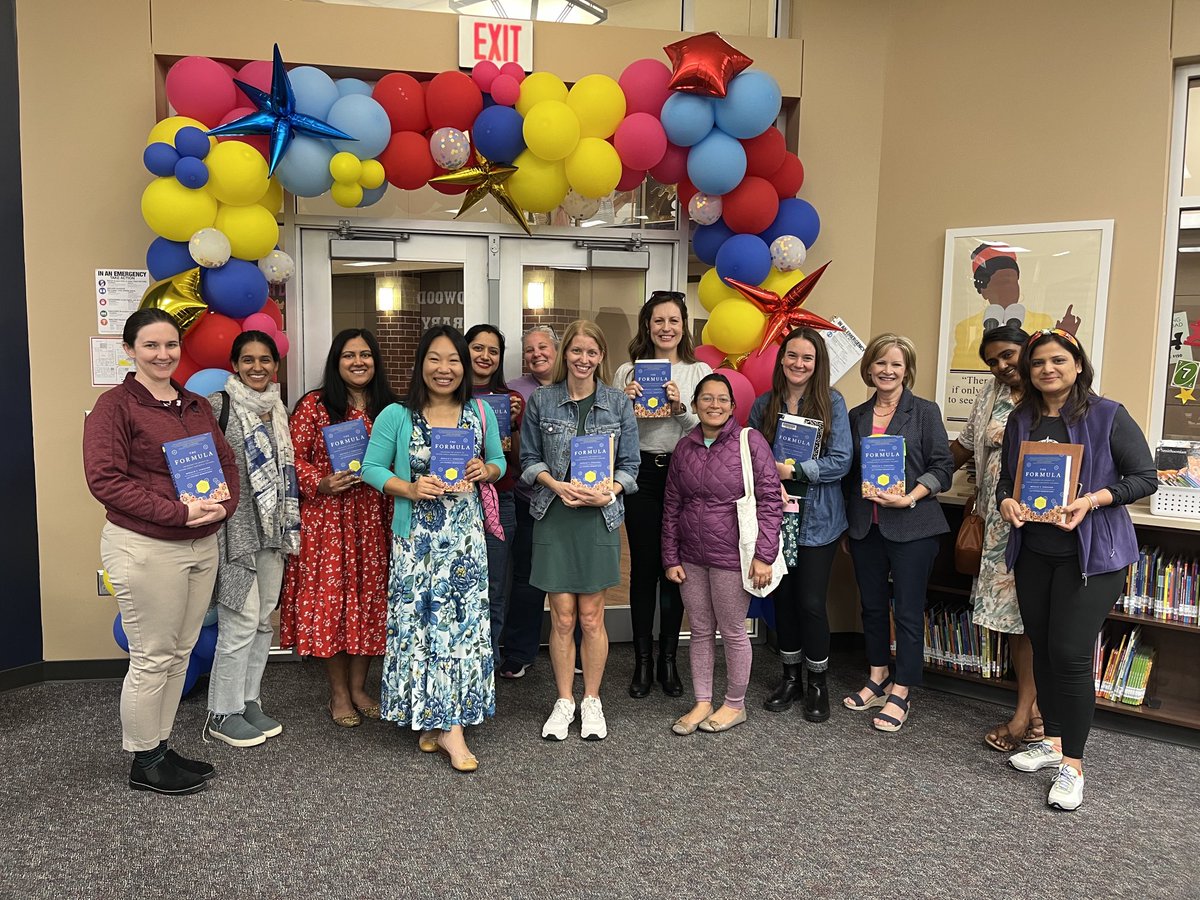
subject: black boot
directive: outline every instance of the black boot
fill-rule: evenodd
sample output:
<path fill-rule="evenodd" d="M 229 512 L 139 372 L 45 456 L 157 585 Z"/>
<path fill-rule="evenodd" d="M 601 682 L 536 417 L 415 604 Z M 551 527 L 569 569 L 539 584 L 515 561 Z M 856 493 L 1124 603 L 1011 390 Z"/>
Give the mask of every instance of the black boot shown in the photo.
<path fill-rule="evenodd" d="M 783 712 L 788 710 L 792 707 L 794 700 L 802 694 L 801 673 L 801 664 L 783 663 L 783 678 L 776 688 L 763 703 L 764 709 L 774 712 Z M 826 715 L 828 715 L 827 702 L 826 704 Z"/>
<path fill-rule="evenodd" d="M 650 690 L 652 683 L 653 664 L 652 641 L 649 637 L 644 638 L 639 637 L 634 640 L 635 660 L 635 667 L 629 689 L 630 696 L 638 699 L 646 697 Z"/>
<path fill-rule="evenodd" d="M 676 666 L 676 657 L 674 649 L 669 652 L 660 650 L 657 672 L 657 677 L 666 695 L 672 697 L 682 696 L 683 688 Z"/>
<path fill-rule="evenodd" d="M 807 686 L 804 698 L 803 709 L 803 715 L 806 720 L 813 722 L 823 722 L 830 718 L 829 696 L 827 686 L 827 671 L 821 671 L 817 672 L 810 670 L 807 673 Z"/>

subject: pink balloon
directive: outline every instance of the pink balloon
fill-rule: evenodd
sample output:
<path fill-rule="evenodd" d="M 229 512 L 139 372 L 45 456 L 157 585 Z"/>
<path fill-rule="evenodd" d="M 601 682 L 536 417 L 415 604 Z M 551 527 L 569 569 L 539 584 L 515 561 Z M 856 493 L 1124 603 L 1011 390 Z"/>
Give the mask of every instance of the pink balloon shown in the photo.
<path fill-rule="evenodd" d="M 506 62 L 500 68 L 500 74 L 509 76 L 520 84 L 526 78 L 526 73 L 523 67 L 518 62 Z"/>
<path fill-rule="evenodd" d="M 219 66 L 229 74 L 232 78 L 237 76 L 237 71 L 230 65 L 224 62 L 217 61 Z"/>
<path fill-rule="evenodd" d="M 614 137 L 614 143 L 623 164 L 630 169 L 648 170 L 653 168 L 661 162 L 667 150 L 668 141 L 662 125 L 656 117 L 646 112 L 639 112 L 628 116 L 618 125 Z"/>
<path fill-rule="evenodd" d="M 660 184 L 677 184 L 686 176 L 688 152 L 689 148 L 681 147 L 668 142 L 666 150 L 660 162 L 651 169 L 650 173 Z"/>
<path fill-rule="evenodd" d="M 615 189 L 617 191 L 631 191 L 638 187 L 644 180 L 646 175 L 646 171 L 639 169 L 631 169 L 623 165 L 622 175 Z"/>
<path fill-rule="evenodd" d="M 707 364 L 714 370 L 724 365 L 726 354 L 713 345 L 702 344 L 695 347 L 695 355 L 698 360 Z"/>
<path fill-rule="evenodd" d="M 491 82 L 490 93 L 493 100 L 496 104 L 511 107 L 516 103 L 520 93 L 520 83 L 510 75 L 500 74 Z"/>
<path fill-rule="evenodd" d="M 488 60 L 482 60 L 476 64 L 472 70 L 471 75 L 472 79 L 482 92 L 490 92 L 493 82 L 500 73 L 500 69 L 495 63 Z"/>
<path fill-rule="evenodd" d="M 771 388 L 776 359 L 780 348 L 778 344 L 771 344 L 760 353 L 756 350 L 752 351 L 742 363 L 739 371 L 749 380 L 757 395 L 768 392 Z"/>
<path fill-rule="evenodd" d="M 263 135 L 240 135 L 238 136 L 218 136 L 217 141 L 221 142 L 234 140 L 248 144 L 258 151 L 264 158 L 269 160 L 269 136 Z M 225 124 L 241 117 L 255 112 L 254 107 L 238 107 L 223 116 L 219 124 Z"/>
<path fill-rule="evenodd" d="M 729 381 L 733 391 L 733 397 L 735 405 L 734 416 L 742 426 L 746 426 L 751 409 L 756 396 L 754 388 L 749 380 L 739 372 L 729 368 L 723 367 L 715 370 L 719 374 L 724 375 Z"/>
<path fill-rule="evenodd" d="M 627 115 L 642 112 L 647 113 L 657 118 L 670 94 L 669 84 L 671 77 L 671 69 L 658 59 L 647 58 L 635 61 L 625 68 L 617 81 L 625 95 Z"/>
<path fill-rule="evenodd" d="M 271 88 L 272 74 L 272 65 L 271 61 L 258 60 L 249 62 L 240 69 L 237 75 L 237 79 L 263 91 L 269 93 Z M 249 97 L 237 89 L 237 106 L 253 106 Z"/>
<path fill-rule="evenodd" d="M 279 332 L 275 334 L 274 338 L 281 357 L 285 357 L 288 353 L 290 349 L 290 342 L 286 334 L 282 332 Z"/>
<path fill-rule="evenodd" d="M 273 318 L 267 314 L 262 312 L 249 315 L 242 322 L 242 331 L 260 331 L 273 337 L 279 333 L 275 322 Z"/>
<path fill-rule="evenodd" d="M 237 105 L 237 92 L 230 75 L 219 63 L 206 57 L 190 56 L 180 60 L 167 73 L 165 86 L 168 100 L 178 114 L 196 119 L 210 127 L 217 125 L 225 114 Z"/>

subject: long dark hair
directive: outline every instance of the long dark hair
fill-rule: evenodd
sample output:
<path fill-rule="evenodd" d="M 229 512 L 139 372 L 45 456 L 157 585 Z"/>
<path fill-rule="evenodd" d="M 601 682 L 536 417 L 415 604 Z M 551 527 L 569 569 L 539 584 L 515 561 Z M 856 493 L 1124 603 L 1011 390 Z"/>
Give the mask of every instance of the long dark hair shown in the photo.
<path fill-rule="evenodd" d="M 772 386 L 763 416 L 761 430 L 769 444 L 773 444 L 778 416 L 786 409 L 785 402 L 789 387 L 783 368 L 784 355 L 789 343 L 797 339 L 804 339 L 812 344 L 815 357 L 813 371 L 800 405 L 799 415 L 823 422 L 823 452 L 830 444 L 828 436 L 832 427 L 833 406 L 830 382 L 830 366 L 828 353 L 823 337 L 813 328 L 802 327 L 794 330 L 787 335 L 780 346 L 772 376 Z"/>
<path fill-rule="evenodd" d="M 1023 349 L 1030 339 L 1029 334 L 1019 327 L 1014 325 L 1004 324 L 985 331 L 981 340 L 978 350 L 980 358 L 986 365 L 985 347 L 991 343 L 998 342 L 1015 344 Z"/>
<path fill-rule="evenodd" d="M 493 325 L 486 323 L 481 323 L 473 326 L 465 333 L 465 340 L 468 346 L 468 355 L 464 361 L 464 369 L 471 371 L 471 385 L 474 385 L 473 372 L 469 352 L 469 344 L 481 333 L 489 333 L 496 336 L 499 346 L 499 363 L 487 382 L 487 387 L 494 393 L 507 393 L 507 386 L 503 371 L 503 365 L 506 348 L 506 341 L 502 332 Z"/>
<path fill-rule="evenodd" d="M 391 390 L 386 373 L 382 353 L 376 338 L 370 330 L 358 328 L 348 328 L 334 336 L 325 364 L 323 383 L 315 392 L 326 409 L 331 421 L 340 422 L 347 418 L 349 403 L 349 394 L 340 372 L 340 357 L 347 343 L 356 338 L 362 338 L 371 352 L 374 364 L 373 379 L 365 386 L 366 413 L 372 421 L 388 406 L 400 400 Z"/>
<path fill-rule="evenodd" d="M 696 362 L 694 346 L 690 330 L 685 294 L 674 291 L 654 291 L 639 310 L 637 332 L 628 345 L 630 361 L 655 358 L 656 351 L 650 333 L 650 323 L 655 308 L 666 303 L 674 303 L 680 311 L 682 332 L 677 351 L 680 361 L 688 363 Z"/>
<path fill-rule="evenodd" d="M 1031 424 L 1036 427 L 1042 416 L 1042 394 L 1032 385 L 1031 370 L 1031 357 L 1034 349 L 1050 340 L 1065 350 L 1082 367 L 1059 413 L 1071 425 L 1078 423 L 1086 414 L 1096 396 L 1091 389 L 1094 378 L 1094 371 L 1086 354 L 1074 336 L 1057 329 L 1044 329 L 1033 333 L 1024 347 L 1017 364 L 1021 380 L 1022 397 L 1017 407 L 1018 410 L 1029 410 L 1031 414 Z"/>
<path fill-rule="evenodd" d="M 455 393 L 455 400 L 465 406 L 471 398 L 470 361 L 468 345 L 462 333 L 452 326 L 443 324 L 427 329 L 422 336 L 418 345 L 413 370 L 405 403 L 411 411 L 421 411 L 429 401 L 429 392 L 423 377 L 424 362 L 433 341 L 439 337 L 446 337 L 451 341 L 462 362 L 463 374 L 460 384 Z"/>

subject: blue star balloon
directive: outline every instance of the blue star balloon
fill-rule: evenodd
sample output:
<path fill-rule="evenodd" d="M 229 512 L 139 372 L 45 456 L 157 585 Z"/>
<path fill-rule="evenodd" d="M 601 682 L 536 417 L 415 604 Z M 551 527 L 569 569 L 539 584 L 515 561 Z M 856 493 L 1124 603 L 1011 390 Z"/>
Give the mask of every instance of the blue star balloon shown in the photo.
<path fill-rule="evenodd" d="M 207 131 L 209 136 L 238 135 L 270 135 L 269 174 L 273 175 L 295 134 L 327 139 L 358 140 L 344 132 L 314 117 L 295 111 L 295 97 L 277 43 L 274 47 L 274 56 L 271 92 L 268 94 L 253 86 L 234 79 L 235 84 L 247 95 L 257 108 L 255 112 Z"/>

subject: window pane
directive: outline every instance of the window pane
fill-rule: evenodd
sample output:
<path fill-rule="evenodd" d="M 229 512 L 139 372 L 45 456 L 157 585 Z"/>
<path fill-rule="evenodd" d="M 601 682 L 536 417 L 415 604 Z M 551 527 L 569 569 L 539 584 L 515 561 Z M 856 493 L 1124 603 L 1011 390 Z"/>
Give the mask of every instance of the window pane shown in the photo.
<path fill-rule="evenodd" d="M 1185 129 L 1183 187 L 1182 194 L 1188 196 L 1200 194 L 1200 80 L 1189 81 L 1187 118 Z"/>
<path fill-rule="evenodd" d="M 1177 252 L 1175 288 L 1170 335 L 1166 393 L 1164 401 L 1163 439 L 1200 440 L 1200 400 L 1192 401 L 1190 395 L 1200 390 L 1196 372 L 1200 367 L 1200 211 L 1181 212 Z"/>

